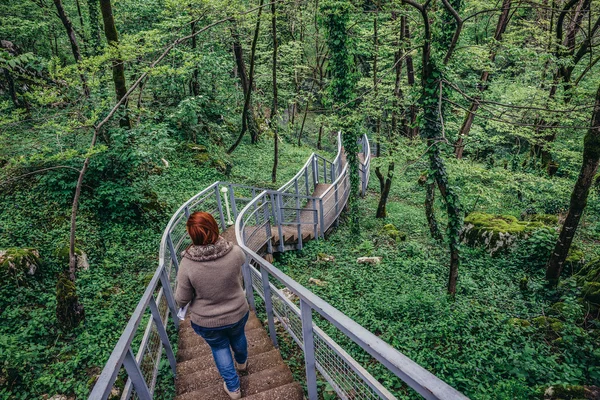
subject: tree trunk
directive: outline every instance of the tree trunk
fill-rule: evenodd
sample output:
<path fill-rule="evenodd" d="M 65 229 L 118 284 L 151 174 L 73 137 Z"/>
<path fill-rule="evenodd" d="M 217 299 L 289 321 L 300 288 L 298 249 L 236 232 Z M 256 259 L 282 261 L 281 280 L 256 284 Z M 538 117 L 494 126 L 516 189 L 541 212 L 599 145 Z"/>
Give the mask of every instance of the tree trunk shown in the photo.
<path fill-rule="evenodd" d="M 127 92 L 126 82 L 124 72 L 124 61 L 120 58 L 118 35 L 113 16 L 111 2 L 110 0 L 100 0 L 100 3 L 104 26 L 105 33 L 108 44 L 114 48 L 116 52 L 116 56 L 112 61 L 112 67 L 113 79 L 117 101 L 118 102 L 124 97 Z M 123 113 L 119 123 L 121 127 L 130 128 L 131 124 L 127 110 L 127 102 L 126 100 L 122 107 Z"/>
<path fill-rule="evenodd" d="M 101 42 L 101 38 L 99 20 L 98 0 L 87 0 L 89 17 L 90 21 L 90 37 L 93 43 L 93 54 L 98 54 L 102 45 Z"/>
<path fill-rule="evenodd" d="M 402 128 L 398 129 L 398 110 L 400 109 L 403 95 L 401 88 L 401 76 L 403 65 L 402 60 L 404 56 L 405 34 L 405 29 L 406 17 L 401 15 L 400 20 L 400 35 L 395 47 L 397 48 L 394 54 L 395 75 L 394 94 L 394 105 L 391 117 L 391 135 L 398 135 L 401 131 L 405 136 L 409 136 L 407 129 L 406 118 L 402 115 Z M 392 20 L 397 20 L 397 13 L 392 11 Z"/>
<path fill-rule="evenodd" d="M 84 53 L 89 56 L 89 53 L 87 47 L 87 38 L 85 34 L 86 30 L 81 10 L 80 2 L 79 0 L 75 0 L 76 2 L 76 6 L 78 14 L 81 30 L 83 47 L 84 49 Z"/>
<path fill-rule="evenodd" d="M 191 90 L 193 96 L 198 96 L 200 91 L 199 89 L 199 85 L 198 76 L 199 73 L 197 68 L 196 67 L 193 71 L 192 75 Z M 193 36 L 192 39 L 192 43 L 191 47 L 193 51 L 194 55 L 197 47 L 197 43 L 196 36 Z M 191 31 L 192 35 L 196 34 L 196 21 L 191 22 Z"/>
<path fill-rule="evenodd" d="M 317 144 L 317 148 L 318 150 L 322 150 L 322 135 L 324 127 L 322 123 L 321 123 L 319 128 Z"/>
<path fill-rule="evenodd" d="M 270 117 L 270 123 L 274 136 L 274 156 L 272 172 L 272 182 L 275 183 L 277 178 L 277 171 L 279 155 L 278 142 L 279 142 L 278 133 L 279 125 L 277 119 L 278 100 L 277 83 L 277 49 L 278 45 L 277 40 L 277 29 L 276 25 L 277 21 L 276 16 L 276 3 L 272 1 L 271 8 L 271 18 L 273 47 L 272 54 L 272 81 L 273 99 Z"/>
<path fill-rule="evenodd" d="M 379 8 L 377 4 L 373 24 L 374 33 L 373 38 L 374 51 L 373 56 L 373 80 L 374 102 L 377 107 L 378 100 L 378 55 L 379 47 L 378 26 L 378 22 Z M 381 151 L 381 139 L 380 135 L 381 125 L 381 118 L 379 112 L 376 117 L 375 124 L 375 138 L 376 142 L 375 155 L 376 157 L 380 157 Z"/>
<path fill-rule="evenodd" d="M 381 195 L 376 214 L 376 218 L 386 218 L 387 214 L 386 206 L 388 199 L 394 172 L 394 162 L 391 162 L 388 167 L 387 180 L 383 175 L 378 167 L 376 167 L 375 171 L 380 183 L 380 193 Z"/>
<path fill-rule="evenodd" d="M 242 129 L 236 141 L 227 151 L 228 155 L 233 152 L 241 142 L 242 138 L 248 129 L 250 132 L 252 143 L 255 143 L 258 137 L 258 127 L 253 127 L 249 122 L 254 121 L 253 114 L 251 107 L 251 96 L 253 88 L 254 68 L 256 47 L 260 26 L 260 21 L 264 0 L 260 0 L 257 18 L 251 50 L 250 61 L 250 69 L 248 78 L 246 81 L 246 93 L 244 106 L 242 114 Z M 236 62 L 238 62 L 238 68 L 240 68 L 240 78 L 245 74 L 245 68 L 241 69 L 240 64 L 243 66 L 243 58 L 241 58 L 241 45 L 238 38 L 237 44 L 238 50 L 233 52 L 236 53 Z M 236 39 L 234 36 L 234 50 L 236 47 Z M 241 63 L 238 60 L 238 52 L 240 57 Z M 241 84 L 244 86 L 244 79 Z M 248 118 L 250 114 L 253 118 Z"/>
<path fill-rule="evenodd" d="M 410 118 L 409 125 L 409 132 L 408 136 L 413 139 L 419 136 L 419 129 L 417 125 L 417 106 L 413 103 L 409 108 L 409 114 Z M 415 76 L 413 60 L 412 56 L 409 54 L 406 58 L 407 82 L 412 88 L 415 84 Z M 405 16 L 404 21 L 404 34 L 406 45 L 410 45 L 410 41 L 411 37 L 409 24 L 407 19 Z"/>
<path fill-rule="evenodd" d="M 455 149 L 455 154 L 457 159 L 462 159 L 464 147 L 463 143 L 465 138 L 469 135 L 475 116 L 475 114 L 479 107 L 480 94 L 473 101 L 466 115 L 459 133 L 459 137 Z M 512 0 L 504 0 L 502 6 L 502 11 L 497 23 L 494 39 L 496 42 L 500 42 L 508 24 Z M 487 84 L 490 73 L 489 71 L 483 71 L 479 81 L 479 92 L 482 93 L 487 89 Z M 492 50 L 490 57 L 490 62 L 493 63 L 496 56 L 496 50 Z"/>
<path fill-rule="evenodd" d="M 431 236 L 434 240 L 438 241 L 442 241 L 442 235 L 437 222 L 435 215 L 434 202 L 435 204 L 435 190 L 436 188 L 435 183 L 427 183 L 426 187 L 425 212 Z"/>
<path fill-rule="evenodd" d="M 75 61 L 79 65 L 81 61 L 81 56 L 79 47 L 74 29 L 72 24 L 70 20 L 66 14 L 63 6 L 61 0 L 54 0 L 54 3 L 57 10 L 58 15 L 67 33 Z M 89 89 L 84 75 L 80 70 L 80 77 L 85 95 L 89 97 Z"/>
<path fill-rule="evenodd" d="M 589 192 L 600 161 L 600 88 L 599 86 L 596 96 L 594 109 L 591 121 L 591 126 L 585 136 L 584 141 L 583 159 L 580 173 L 573 189 L 568 212 L 555 247 L 547 264 L 546 271 L 546 278 L 552 286 L 556 286 L 559 280 L 563 265 L 566 259 L 584 209 L 585 209 Z"/>

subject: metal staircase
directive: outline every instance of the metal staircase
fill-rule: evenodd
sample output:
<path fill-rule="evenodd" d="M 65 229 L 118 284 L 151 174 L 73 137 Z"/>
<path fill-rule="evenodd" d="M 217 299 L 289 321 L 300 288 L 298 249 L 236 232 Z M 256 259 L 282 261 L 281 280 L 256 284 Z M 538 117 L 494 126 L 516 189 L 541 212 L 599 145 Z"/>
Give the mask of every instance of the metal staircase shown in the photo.
<path fill-rule="evenodd" d="M 348 169 L 339 133 L 337 157 L 331 162 L 313 153 L 299 172 L 277 191 L 223 182 L 215 182 L 183 204 L 170 220 L 162 236 L 158 267 L 90 394 L 90 399 L 107 399 L 120 373 L 128 377 L 120 399 L 152 399 L 163 350 L 176 377 L 177 399 L 225 399 L 221 381 L 207 346 L 191 329 L 188 319 L 182 323 L 177 319 L 173 292 L 181 251 L 191 243 L 184 226 L 190 213 L 201 210 L 211 212 L 220 224 L 223 236 L 239 245 L 248 256 L 243 271 L 247 299 L 252 309 L 263 310 L 267 314 L 268 335 L 260 322 L 253 315 L 246 328 L 249 345 L 249 374 L 241 379 L 243 397 L 251 399 L 301 399 L 303 394 L 278 352 L 278 335 L 284 332 L 298 345 L 304 356 L 307 393 L 310 400 L 317 400 L 317 372 L 321 375 L 341 399 L 395 399 L 392 394 L 343 348 L 362 353 L 360 359 L 394 374 L 426 399 L 466 399 L 466 397 L 405 356 L 282 272 L 268 261 L 271 253 L 300 249 L 307 240 L 323 238 L 328 230 L 336 225 L 348 199 L 350 188 Z M 360 163 L 361 193 L 365 193 L 368 182 L 371 156 L 368 139 L 365 135 L 360 141 Z M 178 351 L 174 352 L 165 328 L 171 322 L 179 331 Z M 133 351 L 132 344 L 141 334 L 141 340 L 137 353 Z M 139 326 L 146 326 L 142 334 Z"/>

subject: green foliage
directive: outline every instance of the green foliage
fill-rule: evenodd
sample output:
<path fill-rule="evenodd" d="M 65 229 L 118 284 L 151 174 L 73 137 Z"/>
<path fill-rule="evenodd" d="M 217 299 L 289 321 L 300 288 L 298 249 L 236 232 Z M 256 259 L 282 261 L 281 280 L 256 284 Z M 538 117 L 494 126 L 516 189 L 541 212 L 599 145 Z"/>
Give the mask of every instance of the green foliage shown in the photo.
<path fill-rule="evenodd" d="M 26 275 L 34 275 L 36 271 L 41 265 L 40 255 L 38 250 L 29 248 L 9 248 L 5 250 L 0 250 L 0 275 L 2 278 L 2 284 L 8 284 L 11 280 L 18 284 L 26 279 Z"/>

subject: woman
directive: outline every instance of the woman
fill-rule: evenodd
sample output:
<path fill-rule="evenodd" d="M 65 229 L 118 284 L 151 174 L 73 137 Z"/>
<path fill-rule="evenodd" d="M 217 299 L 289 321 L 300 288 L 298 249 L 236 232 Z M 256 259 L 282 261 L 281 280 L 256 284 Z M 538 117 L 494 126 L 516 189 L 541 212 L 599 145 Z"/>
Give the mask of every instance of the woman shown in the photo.
<path fill-rule="evenodd" d="M 211 214 L 204 212 L 194 212 L 189 218 L 186 225 L 187 231 L 193 243 L 183 253 L 177 277 L 176 301 L 181 308 L 190 302 L 188 310 L 194 331 L 210 345 L 217 368 L 224 380 L 224 388 L 231 399 L 241 399 L 240 380 L 235 370 L 242 371 L 247 370 L 247 344 L 244 328 L 248 318 L 249 310 L 242 284 L 242 266 L 246 259 L 245 254 L 240 247 L 229 242 L 219 235 L 219 229 L 217 223 Z M 229 347 L 233 350 L 236 363 L 235 368 Z"/>

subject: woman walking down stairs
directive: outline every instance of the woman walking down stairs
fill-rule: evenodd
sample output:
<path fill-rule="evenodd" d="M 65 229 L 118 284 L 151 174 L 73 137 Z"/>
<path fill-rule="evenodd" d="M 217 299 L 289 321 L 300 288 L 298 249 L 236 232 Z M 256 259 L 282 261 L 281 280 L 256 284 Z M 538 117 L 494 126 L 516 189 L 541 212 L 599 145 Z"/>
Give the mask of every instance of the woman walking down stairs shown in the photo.
<path fill-rule="evenodd" d="M 303 400 L 303 391 L 301 385 L 293 380 L 291 371 L 283 361 L 279 352 L 274 346 L 262 325 L 251 311 L 245 330 L 248 343 L 248 362 L 247 373 L 240 373 L 241 389 L 243 399 L 258 400 Z M 195 333 L 188 318 L 180 326 L 179 342 L 177 360 L 176 400 L 230 400 L 228 396 L 223 389 L 223 381 L 214 363 L 210 348 L 202 338 Z"/>

